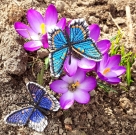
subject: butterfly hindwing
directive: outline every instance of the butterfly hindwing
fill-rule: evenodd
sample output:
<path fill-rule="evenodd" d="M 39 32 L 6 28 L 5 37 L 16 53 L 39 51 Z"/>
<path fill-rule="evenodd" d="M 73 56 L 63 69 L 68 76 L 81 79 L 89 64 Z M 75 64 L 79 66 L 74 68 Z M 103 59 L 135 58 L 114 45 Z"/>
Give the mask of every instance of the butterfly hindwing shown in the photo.
<path fill-rule="evenodd" d="M 34 108 L 33 106 L 28 106 L 30 107 L 26 107 L 19 110 L 17 110 L 11 113 L 5 117 L 4 121 L 8 124 L 21 126 L 26 125 L 29 120 L 30 117 L 33 112 Z"/>
<path fill-rule="evenodd" d="M 73 50 L 81 55 L 86 58 L 91 60 L 100 61 L 102 59 L 102 55 L 96 46 L 92 39 L 87 39 L 83 41 L 78 43 L 75 43 L 72 48 Z"/>
<path fill-rule="evenodd" d="M 33 113 L 32 114 L 29 119 L 28 126 L 33 129 L 39 132 L 42 132 L 48 124 L 47 119 L 47 117 L 42 114 L 38 109 L 34 109 Z"/>
<path fill-rule="evenodd" d="M 69 26 L 70 30 L 70 39 L 71 43 L 73 43 L 77 42 L 82 41 L 89 37 L 89 31 L 88 26 L 85 20 L 83 19 L 76 19 L 72 20 Z"/>
<path fill-rule="evenodd" d="M 41 107 L 42 108 L 49 110 L 57 111 L 60 107 L 59 103 L 56 98 L 52 95 L 47 94 L 46 89 L 40 85 L 36 83 L 32 82 L 28 82 L 30 83 L 27 83 L 27 87 L 29 91 L 32 96 L 33 99 L 37 106 Z"/>
<path fill-rule="evenodd" d="M 62 70 L 63 65 L 66 58 L 68 52 L 68 48 L 66 47 L 59 49 L 51 53 L 50 52 L 49 58 L 50 56 L 50 64 L 51 74 L 55 76 L 56 77 L 58 77 L 60 74 Z"/>
<path fill-rule="evenodd" d="M 50 48 L 54 49 L 58 49 L 66 45 L 67 43 L 66 39 L 61 29 L 56 26 L 52 27 L 48 32 L 48 41 Z"/>

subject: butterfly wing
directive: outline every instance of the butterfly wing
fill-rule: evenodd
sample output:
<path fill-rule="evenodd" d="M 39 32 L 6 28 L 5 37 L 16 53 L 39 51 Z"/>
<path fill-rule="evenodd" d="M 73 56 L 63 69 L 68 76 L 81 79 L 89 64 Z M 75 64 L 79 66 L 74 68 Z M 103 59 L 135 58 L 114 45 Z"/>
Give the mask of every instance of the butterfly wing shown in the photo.
<path fill-rule="evenodd" d="M 59 49 L 49 54 L 51 55 L 49 55 L 50 61 L 50 66 L 51 74 L 56 77 L 59 77 L 61 72 L 62 72 L 62 68 L 65 60 L 68 52 L 68 48 L 66 46 L 65 48 Z"/>
<path fill-rule="evenodd" d="M 33 113 L 34 107 L 30 106 L 29 107 L 23 108 L 19 110 L 17 110 L 13 112 L 6 116 L 4 120 L 5 122 L 6 123 L 12 125 L 16 125 L 21 126 L 26 125 L 32 113 Z"/>
<path fill-rule="evenodd" d="M 87 39 L 78 43 L 75 43 L 72 48 L 74 51 L 78 53 L 82 56 L 86 58 L 91 60 L 100 61 L 102 58 L 102 54 L 101 53 L 96 46 L 92 39 Z"/>
<path fill-rule="evenodd" d="M 33 99 L 33 100 L 36 104 L 37 105 L 40 107 L 44 108 L 44 109 L 56 111 L 60 108 L 60 105 L 56 98 L 52 95 L 47 94 L 46 89 L 40 85 L 36 83 L 32 82 L 29 82 L 25 85 L 27 85 L 27 89 L 28 89 Z"/>
<path fill-rule="evenodd" d="M 60 74 L 62 70 L 63 65 L 67 55 L 68 51 L 68 49 L 67 42 L 62 30 L 57 27 L 53 27 L 49 30 L 48 35 L 48 42 L 50 46 L 53 49 L 57 49 L 53 52 L 51 52 L 49 56 L 50 60 L 50 66 L 51 74 L 56 77 L 60 76 Z"/>
<path fill-rule="evenodd" d="M 47 119 L 47 117 L 42 114 L 38 109 L 35 109 L 29 119 L 28 126 L 33 129 L 39 132 L 42 132 L 48 124 Z"/>
<path fill-rule="evenodd" d="M 88 38 L 89 38 L 89 31 L 88 26 L 85 20 L 83 19 L 76 19 L 72 20 L 69 26 L 70 30 L 70 39 L 71 43 L 79 42 L 84 40 Z"/>
<path fill-rule="evenodd" d="M 65 36 L 66 35 L 64 35 L 62 30 L 56 26 L 55 26 L 51 27 L 51 28 L 48 32 L 48 41 L 50 48 L 55 49 L 59 49 L 63 47 L 64 46 L 66 46 L 67 42 Z"/>

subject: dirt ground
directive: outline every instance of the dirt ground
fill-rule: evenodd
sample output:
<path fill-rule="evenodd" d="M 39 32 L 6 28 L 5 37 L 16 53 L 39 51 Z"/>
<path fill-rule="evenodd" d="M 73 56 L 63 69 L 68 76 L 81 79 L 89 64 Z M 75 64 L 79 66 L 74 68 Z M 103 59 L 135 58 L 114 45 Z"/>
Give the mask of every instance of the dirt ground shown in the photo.
<path fill-rule="evenodd" d="M 107 93 L 101 89 L 97 89 L 91 93 L 91 100 L 89 104 L 83 105 L 76 103 L 68 110 L 64 110 L 60 109 L 57 113 L 51 112 L 48 116 L 48 125 L 43 133 L 39 133 L 27 127 L 14 127 L 4 124 L 3 120 L 6 115 L 12 111 L 20 108 L 23 106 L 18 106 L 14 103 L 22 102 L 25 101 L 24 97 L 30 99 L 30 97 L 27 91 L 24 80 L 28 79 L 27 80 L 36 82 L 36 74 L 40 71 L 41 63 L 36 61 L 36 59 L 33 60 L 35 63 L 33 67 L 34 72 L 32 72 L 32 58 L 37 54 L 33 53 L 27 53 L 23 48 L 24 40 L 19 37 L 13 27 L 14 22 L 19 21 L 27 23 L 25 16 L 26 11 L 33 6 L 42 13 L 44 13 L 47 6 L 51 3 L 55 5 L 57 9 L 59 14 L 59 18 L 66 17 L 68 21 L 72 19 L 81 18 L 85 18 L 89 25 L 90 24 L 96 23 L 100 25 L 101 31 L 101 39 L 107 38 L 109 39 L 116 35 L 119 26 L 125 34 L 124 38 L 122 40 L 122 44 L 124 44 L 126 48 L 134 49 L 135 45 L 136 33 L 136 0 L 64 0 L 33 0 L 33 4 L 32 6 L 31 0 L 0 0 L 0 69 L 0 135 L 136 135 L 136 66 L 136 61 L 134 64 L 132 70 L 132 74 L 134 82 L 129 88 L 127 86 L 127 92 L 119 86 L 126 86 L 125 82 L 114 86 L 114 89 L 116 89 L 117 93 Z M 131 32 L 127 22 L 126 11 L 126 6 L 130 7 L 132 18 L 132 26 L 133 30 Z M 50 91 L 48 84 L 49 84 L 51 79 L 47 70 L 44 77 L 44 86 Z M 60 96 L 56 94 L 57 99 Z"/>

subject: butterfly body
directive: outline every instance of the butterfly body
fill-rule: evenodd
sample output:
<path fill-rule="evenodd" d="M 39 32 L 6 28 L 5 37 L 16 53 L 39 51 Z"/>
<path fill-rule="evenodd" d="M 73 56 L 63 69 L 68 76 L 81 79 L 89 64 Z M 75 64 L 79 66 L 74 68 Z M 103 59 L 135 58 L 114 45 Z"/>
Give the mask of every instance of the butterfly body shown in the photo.
<path fill-rule="evenodd" d="M 46 112 L 49 110 L 56 111 L 58 110 L 60 106 L 59 103 L 56 98 L 52 95 L 48 95 L 46 92 L 45 88 L 41 86 L 36 83 L 32 82 L 30 82 L 27 84 L 27 88 L 33 100 L 32 104 L 30 106 L 22 108 L 23 109 L 17 110 L 15 111 L 10 113 L 10 114 L 6 116 L 4 120 L 7 124 L 14 125 L 22 126 L 27 125 L 31 128 L 39 132 L 42 132 L 44 130 L 48 123 L 47 121 L 47 117 L 43 115 L 48 113 Z"/>
<path fill-rule="evenodd" d="M 69 33 L 63 32 L 62 30 L 55 26 L 50 29 L 48 33 L 48 42 L 51 48 L 55 50 L 56 51 L 51 52 L 50 57 L 50 66 L 51 72 L 53 76 L 58 77 L 60 74 L 62 70 L 63 65 L 67 55 L 70 55 L 69 64 L 71 64 L 71 56 L 73 51 L 90 60 L 100 61 L 102 59 L 102 55 L 98 49 L 93 39 L 89 38 L 89 31 L 87 23 L 83 20 L 85 19 L 76 19 L 72 21 L 71 22 L 69 25 Z"/>

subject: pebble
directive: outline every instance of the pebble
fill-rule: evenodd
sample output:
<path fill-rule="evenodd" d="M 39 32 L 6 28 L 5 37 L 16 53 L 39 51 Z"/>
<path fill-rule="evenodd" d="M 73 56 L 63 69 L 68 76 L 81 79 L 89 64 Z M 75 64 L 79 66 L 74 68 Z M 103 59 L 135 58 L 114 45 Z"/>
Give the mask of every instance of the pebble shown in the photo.
<path fill-rule="evenodd" d="M 92 119 L 92 115 L 89 113 L 88 112 L 87 117 L 90 121 Z"/>
<path fill-rule="evenodd" d="M 95 16 L 90 16 L 88 20 L 89 24 L 99 24 L 99 18 L 93 17 Z"/>
<path fill-rule="evenodd" d="M 63 129 L 61 127 L 59 130 L 59 134 L 61 135 L 63 133 Z"/>
<path fill-rule="evenodd" d="M 107 25 L 105 25 L 103 26 L 103 30 L 105 33 L 109 33 L 109 29 Z"/>
<path fill-rule="evenodd" d="M 40 48 L 37 52 L 37 56 L 40 58 L 44 58 L 48 56 L 49 55 L 49 51 L 46 49 L 41 48 L 41 50 Z"/>
<path fill-rule="evenodd" d="M 125 97 L 121 98 L 120 97 L 119 103 L 120 101 L 120 106 L 124 109 L 130 108 L 132 106 L 130 102 L 130 100 Z"/>
<path fill-rule="evenodd" d="M 56 1 L 56 7 L 58 12 L 60 12 L 64 11 L 64 9 L 66 5 L 67 4 L 63 1 L 59 0 L 60 1 Z"/>
<path fill-rule="evenodd" d="M 72 122 L 71 118 L 66 118 L 64 121 L 65 124 L 72 124 Z"/>

